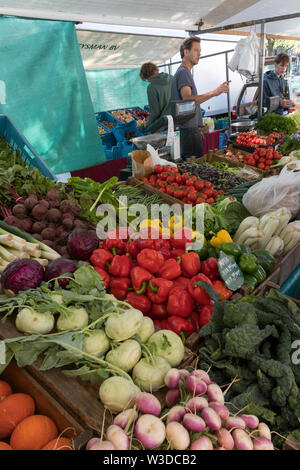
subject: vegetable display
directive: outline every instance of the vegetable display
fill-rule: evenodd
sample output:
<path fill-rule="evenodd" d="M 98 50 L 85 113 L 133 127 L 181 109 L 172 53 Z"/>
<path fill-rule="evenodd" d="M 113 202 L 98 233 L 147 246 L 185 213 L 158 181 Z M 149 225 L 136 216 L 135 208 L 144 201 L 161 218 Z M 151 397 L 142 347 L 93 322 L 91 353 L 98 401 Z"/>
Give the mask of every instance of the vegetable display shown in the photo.
<path fill-rule="evenodd" d="M 273 113 L 269 113 L 264 115 L 260 117 L 254 127 L 268 134 L 273 132 L 277 132 L 283 134 L 291 135 L 297 133 L 297 127 L 293 119 L 291 119 L 288 117 Z"/>

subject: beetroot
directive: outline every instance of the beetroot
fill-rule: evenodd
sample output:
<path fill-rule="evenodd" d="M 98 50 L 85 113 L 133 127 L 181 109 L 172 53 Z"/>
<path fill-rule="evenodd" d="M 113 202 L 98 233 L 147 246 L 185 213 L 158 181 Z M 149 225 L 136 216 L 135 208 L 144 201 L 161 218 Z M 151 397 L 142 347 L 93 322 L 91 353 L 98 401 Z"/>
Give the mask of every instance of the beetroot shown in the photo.
<path fill-rule="evenodd" d="M 42 204 L 38 203 L 38 204 L 34 206 L 31 213 L 33 218 L 37 220 L 43 220 L 45 217 L 48 211 L 46 207 Z"/>
<path fill-rule="evenodd" d="M 61 212 L 57 209 L 56 208 L 52 208 L 48 211 L 47 216 L 47 220 L 48 218 L 49 222 L 58 223 L 61 221 L 61 216 L 62 216 Z"/>
<path fill-rule="evenodd" d="M 99 245 L 99 240 L 95 231 L 86 229 L 76 229 L 70 233 L 68 237 L 67 246 L 68 252 L 71 258 L 79 260 L 88 260 L 92 253 Z"/>
<path fill-rule="evenodd" d="M 38 197 L 34 194 L 30 195 L 29 196 L 24 202 L 24 204 L 26 208 L 28 211 L 32 210 L 35 205 L 38 204 Z"/>
<path fill-rule="evenodd" d="M 67 259 L 63 258 L 57 258 L 48 264 L 45 269 L 45 280 L 48 281 L 52 279 L 67 273 L 72 273 L 76 270 L 77 266 L 77 261 Z M 69 283 L 69 279 L 62 279 L 58 281 L 59 285 L 63 288 Z"/>
<path fill-rule="evenodd" d="M 27 210 L 24 204 L 17 204 L 12 208 L 12 212 L 14 216 L 20 219 L 21 219 L 25 218 L 27 214 Z"/>
<path fill-rule="evenodd" d="M 30 289 L 39 287 L 43 279 L 44 273 L 44 269 L 36 260 L 24 259 L 13 261 L 7 265 L 3 272 L 1 276 L 1 284 L 4 289 L 10 290 L 16 293 Z"/>

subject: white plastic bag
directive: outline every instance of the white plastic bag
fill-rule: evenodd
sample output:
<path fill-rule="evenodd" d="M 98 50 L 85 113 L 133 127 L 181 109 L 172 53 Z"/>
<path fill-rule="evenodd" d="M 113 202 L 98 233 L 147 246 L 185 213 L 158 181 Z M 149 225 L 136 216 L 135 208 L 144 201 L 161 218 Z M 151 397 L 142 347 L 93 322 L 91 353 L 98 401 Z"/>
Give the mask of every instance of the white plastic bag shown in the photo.
<path fill-rule="evenodd" d="M 249 35 L 245 38 L 242 38 L 237 44 L 234 54 L 228 65 L 231 71 L 238 71 L 242 75 L 249 78 L 253 75 L 258 73 L 259 61 L 259 41 L 257 36 L 254 31 L 251 31 Z"/>
<path fill-rule="evenodd" d="M 284 166 L 279 175 L 266 178 L 264 178 L 259 182 L 251 187 L 244 195 L 242 200 L 243 204 L 250 213 L 255 216 L 259 216 L 271 211 L 284 207 L 290 210 L 293 217 L 300 211 L 300 162 L 291 162 Z"/>

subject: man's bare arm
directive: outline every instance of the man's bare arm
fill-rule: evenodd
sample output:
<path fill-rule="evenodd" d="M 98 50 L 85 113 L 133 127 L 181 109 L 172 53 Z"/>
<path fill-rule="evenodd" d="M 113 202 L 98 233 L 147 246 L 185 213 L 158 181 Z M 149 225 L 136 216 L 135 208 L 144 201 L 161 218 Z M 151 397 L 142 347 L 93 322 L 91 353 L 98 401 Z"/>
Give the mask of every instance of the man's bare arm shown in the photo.
<path fill-rule="evenodd" d="M 228 83 L 230 82 L 225 82 L 220 85 L 216 89 L 201 95 L 192 95 L 190 86 L 185 86 L 180 89 L 180 93 L 183 100 L 194 99 L 195 99 L 197 104 L 199 105 L 204 102 L 216 96 L 218 96 L 223 93 L 227 93 L 229 90 Z"/>

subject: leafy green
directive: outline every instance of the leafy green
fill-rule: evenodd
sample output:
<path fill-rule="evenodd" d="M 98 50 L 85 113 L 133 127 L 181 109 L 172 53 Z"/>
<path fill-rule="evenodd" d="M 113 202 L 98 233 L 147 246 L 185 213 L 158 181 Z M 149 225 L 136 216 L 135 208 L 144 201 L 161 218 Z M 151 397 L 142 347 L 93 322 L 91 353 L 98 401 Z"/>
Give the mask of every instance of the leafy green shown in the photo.
<path fill-rule="evenodd" d="M 296 134 L 297 130 L 297 127 L 294 121 L 290 118 L 273 113 L 269 113 L 264 115 L 260 117 L 255 125 L 255 129 L 258 129 L 263 131 L 267 134 L 274 132 L 291 135 L 292 134 Z"/>
<path fill-rule="evenodd" d="M 281 145 L 280 145 L 278 150 L 281 155 L 286 156 L 290 155 L 292 153 L 291 152 L 295 151 L 300 150 L 300 139 L 295 136 L 285 136 L 284 141 Z"/>

